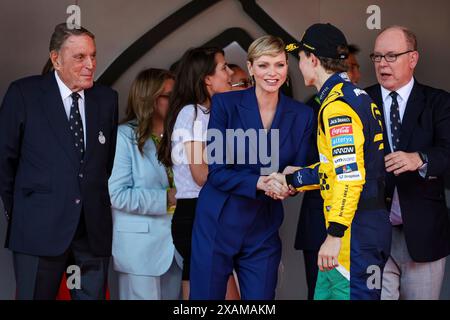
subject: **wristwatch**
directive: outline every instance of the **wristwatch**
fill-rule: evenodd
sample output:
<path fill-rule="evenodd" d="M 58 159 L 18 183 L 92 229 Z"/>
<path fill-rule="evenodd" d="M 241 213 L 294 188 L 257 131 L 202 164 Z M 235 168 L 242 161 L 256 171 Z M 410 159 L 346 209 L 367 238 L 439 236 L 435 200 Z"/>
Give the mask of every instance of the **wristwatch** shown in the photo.
<path fill-rule="evenodd" d="M 422 166 L 428 163 L 428 156 L 426 154 L 419 151 L 418 153 L 423 163 L 423 165 Z"/>

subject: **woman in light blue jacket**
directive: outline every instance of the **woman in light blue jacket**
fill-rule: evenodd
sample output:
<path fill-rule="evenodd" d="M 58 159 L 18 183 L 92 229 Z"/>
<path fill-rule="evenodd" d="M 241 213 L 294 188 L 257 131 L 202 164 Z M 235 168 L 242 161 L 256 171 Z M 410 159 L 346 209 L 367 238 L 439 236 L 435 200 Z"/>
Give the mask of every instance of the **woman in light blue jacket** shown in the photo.
<path fill-rule="evenodd" d="M 138 299 L 152 300 L 167 299 L 178 299 L 180 295 L 181 281 L 181 269 L 177 261 L 171 233 L 171 223 L 173 208 L 176 204 L 172 173 L 158 162 L 156 155 L 158 145 L 163 132 L 164 120 L 168 107 L 168 98 L 174 84 L 174 76 L 167 71 L 158 69 L 149 69 L 141 72 L 132 84 L 129 95 L 125 119 L 119 127 L 118 131 L 116 152 L 112 174 L 109 181 L 109 189 L 113 211 L 113 238 L 112 251 L 114 268 L 119 274 L 119 295 L 121 300 Z"/>

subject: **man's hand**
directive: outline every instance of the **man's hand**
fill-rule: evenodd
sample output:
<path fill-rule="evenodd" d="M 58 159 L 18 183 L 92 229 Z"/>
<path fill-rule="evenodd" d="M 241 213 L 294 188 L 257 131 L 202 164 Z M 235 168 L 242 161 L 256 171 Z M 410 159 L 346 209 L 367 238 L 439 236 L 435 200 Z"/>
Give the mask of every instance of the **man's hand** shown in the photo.
<path fill-rule="evenodd" d="M 271 181 L 278 181 L 281 185 L 286 186 L 287 186 L 286 177 L 286 175 L 284 174 L 274 172 L 269 176 L 271 179 Z"/>
<path fill-rule="evenodd" d="M 417 152 L 408 153 L 401 151 L 396 151 L 385 156 L 385 166 L 387 172 L 393 172 L 397 176 L 402 173 L 409 171 L 415 171 L 419 169 L 423 164 L 422 160 Z"/>
<path fill-rule="evenodd" d="M 266 195 L 274 199 L 279 200 L 283 200 L 289 196 L 297 195 L 298 191 L 291 185 L 287 185 L 286 176 L 285 174 L 277 173 L 273 173 L 269 176 L 271 179 L 270 183 L 271 188 L 270 192 L 266 192 Z M 290 170 L 296 171 L 300 168 L 292 167 L 286 167 Z"/>
<path fill-rule="evenodd" d="M 302 167 L 288 166 L 283 170 L 282 174 L 283 173 L 285 175 L 294 173 L 295 172 L 301 169 L 302 169 Z"/>
<path fill-rule="evenodd" d="M 284 200 L 287 196 L 291 195 L 289 193 L 289 189 L 287 185 L 286 180 L 284 175 L 279 173 L 272 173 L 265 181 L 267 185 L 267 189 L 265 190 L 265 194 L 270 197 L 276 200 Z"/>
<path fill-rule="evenodd" d="M 340 251 L 341 245 L 341 238 L 328 235 L 321 247 L 318 254 L 318 261 L 317 263 L 320 271 L 329 271 L 333 269 L 338 266 L 338 256 Z"/>
<path fill-rule="evenodd" d="M 301 169 L 302 169 L 302 167 L 288 166 L 283 170 L 283 174 L 285 175 L 292 174 L 297 171 Z M 289 185 L 289 195 L 293 196 L 299 193 L 304 191 L 299 191 L 295 189 L 292 185 Z"/>

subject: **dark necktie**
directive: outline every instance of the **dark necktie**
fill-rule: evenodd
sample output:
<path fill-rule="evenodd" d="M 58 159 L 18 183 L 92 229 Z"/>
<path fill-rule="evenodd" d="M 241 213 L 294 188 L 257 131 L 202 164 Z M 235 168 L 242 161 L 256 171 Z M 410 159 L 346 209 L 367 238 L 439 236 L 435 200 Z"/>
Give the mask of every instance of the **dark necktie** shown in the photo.
<path fill-rule="evenodd" d="M 399 105 L 397 99 L 398 93 L 394 91 L 390 93 L 392 100 L 390 111 L 390 122 L 391 134 L 392 148 L 394 152 L 398 150 L 400 142 L 401 122 L 399 110 Z"/>
<path fill-rule="evenodd" d="M 83 125 L 78 102 L 81 97 L 78 93 L 72 93 L 71 95 L 72 99 L 72 103 L 70 111 L 69 121 L 70 127 L 74 141 L 74 145 L 77 152 L 82 159 L 85 151 L 84 146 L 84 138 Z"/>

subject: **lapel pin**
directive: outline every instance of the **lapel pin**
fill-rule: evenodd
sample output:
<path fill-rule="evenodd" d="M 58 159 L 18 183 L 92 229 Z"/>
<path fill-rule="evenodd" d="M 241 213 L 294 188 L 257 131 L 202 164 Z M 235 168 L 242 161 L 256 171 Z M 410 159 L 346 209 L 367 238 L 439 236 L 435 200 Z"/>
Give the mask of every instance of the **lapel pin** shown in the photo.
<path fill-rule="evenodd" d="M 101 132 L 100 130 L 98 139 L 101 144 L 105 144 L 106 140 L 105 135 L 104 137 L 102 130 Z"/>

